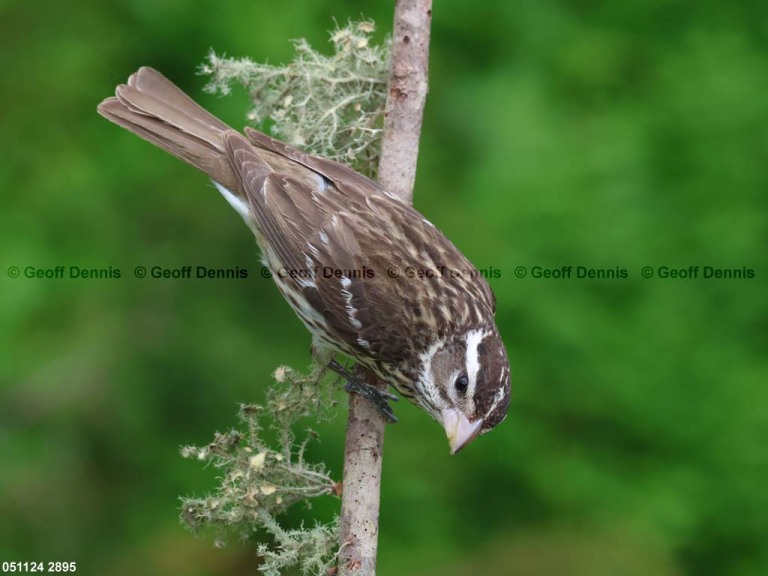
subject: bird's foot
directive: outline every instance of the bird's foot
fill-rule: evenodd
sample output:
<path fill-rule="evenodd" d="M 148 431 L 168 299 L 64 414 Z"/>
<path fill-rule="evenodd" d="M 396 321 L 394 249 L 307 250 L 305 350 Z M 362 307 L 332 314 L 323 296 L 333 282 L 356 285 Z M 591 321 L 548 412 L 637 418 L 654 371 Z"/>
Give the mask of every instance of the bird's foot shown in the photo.
<path fill-rule="evenodd" d="M 388 423 L 396 423 L 397 419 L 388 401 L 398 401 L 399 399 L 396 395 L 380 389 L 359 379 L 335 360 L 331 360 L 328 365 L 329 368 L 338 374 L 347 381 L 344 387 L 347 392 L 358 394 L 366 398 L 373 403 L 375 407 Z"/>

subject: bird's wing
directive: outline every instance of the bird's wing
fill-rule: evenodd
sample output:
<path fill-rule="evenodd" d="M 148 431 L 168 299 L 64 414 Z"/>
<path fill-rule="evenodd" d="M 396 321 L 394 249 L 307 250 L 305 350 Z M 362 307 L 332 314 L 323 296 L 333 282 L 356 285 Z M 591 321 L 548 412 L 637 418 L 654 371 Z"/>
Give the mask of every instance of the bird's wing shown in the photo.
<path fill-rule="evenodd" d="M 290 271 L 313 271 L 311 282 L 289 279 L 321 315 L 334 336 L 346 346 L 384 361 L 395 362 L 409 357 L 413 341 L 430 342 L 454 333 L 459 325 L 481 319 L 476 308 L 492 307 L 492 292 L 482 277 L 470 274 L 473 266 L 442 233 L 409 205 L 369 185 L 364 195 L 359 187 L 365 178 L 349 169 L 354 176 L 352 183 L 336 185 L 336 181 L 310 167 L 310 162 L 300 162 L 290 156 L 293 165 L 279 166 L 280 160 L 265 160 L 264 149 L 256 149 L 242 136 L 232 133 L 227 136 L 226 147 L 234 170 L 240 174 L 245 196 L 265 241 L 265 249 L 273 250 L 280 264 Z M 347 195 L 350 185 L 359 192 Z M 344 176 L 337 172 L 333 176 L 343 180 Z"/>
<path fill-rule="evenodd" d="M 366 196 L 373 193 L 379 193 L 384 190 L 379 183 L 364 176 L 348 166 L 334 161 L 308 154 L 283 142 L 272 138 L 247 126 L 244 130 L 246 135 L 254 146 L 273 152 L 300 164 L 322 176 L 333 183 L 337 188 L 348 196 Z"/>

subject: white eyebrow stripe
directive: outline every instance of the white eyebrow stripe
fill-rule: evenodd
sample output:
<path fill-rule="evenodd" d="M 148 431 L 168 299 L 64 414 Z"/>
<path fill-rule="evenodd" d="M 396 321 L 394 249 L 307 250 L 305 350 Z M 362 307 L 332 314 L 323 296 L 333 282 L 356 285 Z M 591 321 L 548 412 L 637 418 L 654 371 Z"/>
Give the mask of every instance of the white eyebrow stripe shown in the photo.
<path fill-rule="evenodd" d="M 478 349 L 481 342 L 487 335 L 487 331 L 480 329 L 468 332 L 466 338 L 467 345 L 466 350 L 466 359 L 467 375 L 469 380 L 469 384 L 466 395 L 467 398 L 474 403 L 474 398 L 477 382 L 477 376 L 480 370 L 480 365 Z"/>

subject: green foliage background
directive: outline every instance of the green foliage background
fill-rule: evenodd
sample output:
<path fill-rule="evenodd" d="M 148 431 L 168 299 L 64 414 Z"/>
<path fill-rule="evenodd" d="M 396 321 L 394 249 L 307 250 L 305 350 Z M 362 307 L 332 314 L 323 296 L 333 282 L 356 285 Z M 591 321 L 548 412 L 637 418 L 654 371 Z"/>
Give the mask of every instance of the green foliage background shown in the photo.
<path fill-rule="evenodd" d="M 416 205 L 480 267 L 497 268 L 498 321 L 513 364 L 513 402 L 507 422 L 456 457 L 449 457 L 441 429 L 413 407 L 398 405 L 401 423 L 387 429 L 380 534 L 380 574 L 750 575 L 768 573 L 768 319 L 766 291 L 768 224 L 768 4 L 759 1 L 627 0 L 623 2 L 439 0 L 434 7 L 431 77 L 415 198 Z M 308 363 L 308 336 L 270 282 L 261 279 L 255 245 L 247 228 L 200 174 L 96 116 L 95 105 L 141 64 L 155 66 L 232 125 L 243 125 L 246 94 L 220 99 L 201 92 L 206 79 L 194 75 L 209 49 L 279 63 L 291 58 L 290 39 L 302 36 L 324 48 L 332 21 L 367 16 L 378 21 L 380 38 L 391 25 L 391 2 L 154 0 L 0 2 L 0 123 L 2 134 L 0 238 L 0 560 L 76 560 L 79 574 L 254 574 L 254 545 L 234 542 L 223 551 L 181 529 L 177 496 L 211 490 L 215 472 L 179 458 L 179 445 L 204 443 L 234 423 L 238 402 L 258 401 L 276 365 Z M 243 281 L 137 280 L 131 273 L 136 265 L 246 267 L 251 274 Z M 642 265 L 752 267 L 758 276 L 749 281 L 641 279 Z M 630 278 L 619 281 L 516 279 L 514 267 L 570 265 L 627 268 Z M 117 267 L 124 277 L 109 281 L 9 279 L 6 269 L 13 266 Z M 341 477 L 344 413 L 320 429 L 322 441 L 311 450 Z M 339 504 L 330 496 L 310 511 L 295 510 L 288 521 L 332 518 Z"/>

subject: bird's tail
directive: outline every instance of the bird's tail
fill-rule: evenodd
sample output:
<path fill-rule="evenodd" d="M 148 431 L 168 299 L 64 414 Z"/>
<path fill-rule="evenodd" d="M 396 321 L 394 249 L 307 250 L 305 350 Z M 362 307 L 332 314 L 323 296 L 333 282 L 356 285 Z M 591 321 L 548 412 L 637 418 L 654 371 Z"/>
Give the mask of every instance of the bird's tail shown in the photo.
<path fill-rule="evenodd" d="M 98 111 L 102 116 L 134 133 L 202 171 L 230 190 L 236 190 L 239 186 L 225 154 L 225 134 L 232 129 L 200 106 L 172 82 L 151 67 L 142 67 L 130 77 L 127 84 L 118 85 L 115 97 L 108 98 L 99 104 Z"/>

